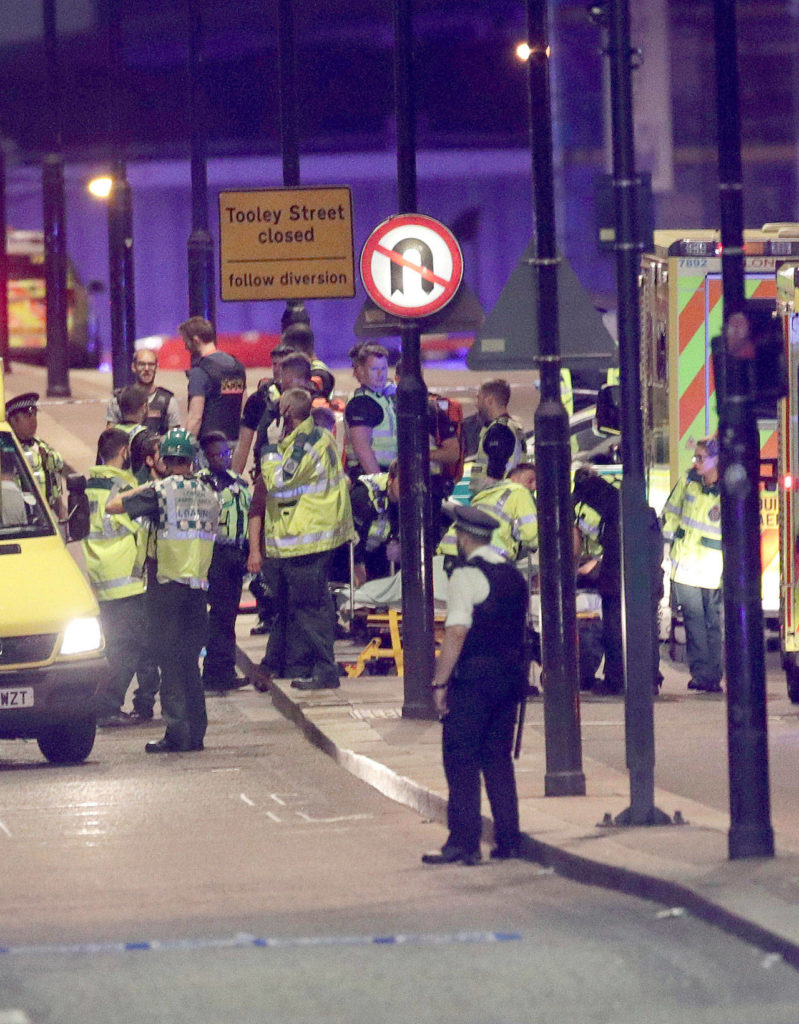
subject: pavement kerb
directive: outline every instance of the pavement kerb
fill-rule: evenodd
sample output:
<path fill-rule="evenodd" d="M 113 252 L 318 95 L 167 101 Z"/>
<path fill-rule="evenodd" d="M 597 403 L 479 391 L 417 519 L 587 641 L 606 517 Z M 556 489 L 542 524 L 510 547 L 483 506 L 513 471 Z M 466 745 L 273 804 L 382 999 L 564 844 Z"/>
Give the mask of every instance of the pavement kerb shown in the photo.
<path fill-rule="evenodd" d="M 552 869 L 559 875 L 584 884 L 594 885 L 682 910 L 767 952 L 779 954 L 786 962 L 799 969 L 799 943 L 782 934 L 736 912 L 688 885 L 651 874 L 612 864 L 568 850 L 525 833 L 521 852 L 525 859 Z M 287 691 L 288 681 L 274 681 L 269 691 L 274 707 L 302 730 L 307 739 L 333 759 L 346 770 L 394 801 L 409 807 L 430 820 L 446 823 L 447 800 L 445 796 L 410 779 L 373 758 L 342 746 L 334 737 L 312 718 L 313 708 Z M 242 647 L 237 646 L 237 665 L 242 673 L 252 679 L 259 674 L 260 668 Z M 483 839 L 492 842 L 493 828 L 491 819 L 483 816 Z"/>

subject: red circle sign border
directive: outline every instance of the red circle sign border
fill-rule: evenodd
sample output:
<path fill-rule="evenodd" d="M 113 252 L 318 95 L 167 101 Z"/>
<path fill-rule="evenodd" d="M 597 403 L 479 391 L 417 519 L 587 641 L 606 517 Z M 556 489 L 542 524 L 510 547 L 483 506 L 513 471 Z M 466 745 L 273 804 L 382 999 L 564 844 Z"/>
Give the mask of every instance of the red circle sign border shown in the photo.
<path fill-rule="evenodd" d="M 459 245 L 455 237 L 447 227 L 435 219 L 422 214 L 401 214 L 389 218 L 376 227 L 369 236 L 361 252 L 360 267 L 361 278 L 368 295 L 383 310 L 406 319 L 413 319 L 431 315 L 443 308 L 451 301 L 461 284 L 463 275 L 463 256 Z M 453 265 L 453 277 L 439 297 L 426 305 L 418 307 L 411 311 L 406 307 L 401 307 L 387 299 L 376 287 L 370 270 L 366 270 L 367 263 L 371 261 L 377 246 L 388 231 L 396 227 L 420 225 L 433 231 L 446 245 L 452 257 Z"/>

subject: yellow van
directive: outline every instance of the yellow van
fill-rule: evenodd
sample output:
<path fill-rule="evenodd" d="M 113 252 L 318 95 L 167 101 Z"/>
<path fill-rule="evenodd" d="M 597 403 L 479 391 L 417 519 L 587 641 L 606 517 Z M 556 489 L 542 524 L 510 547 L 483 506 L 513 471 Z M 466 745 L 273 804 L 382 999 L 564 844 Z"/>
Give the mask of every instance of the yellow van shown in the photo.
<path fill-rule="evenodd" d="M 0 363 L 0 739 L 35 738 L 44 756 L 53 763 L 75 763 L 85 760 L 93 748 L 96 729 L 95 697 L 107 680 L 108 671 L 97 603 L 87 582 L 66 547 L 58 525 L 34 479 L 22 451 L 6 419 L 2 371 Z M 71 513 L 66 527 L 69 540 L 78 540 L 88 529 L 88 502 L 81 488 L 82 477 L 68 480 Z"/>

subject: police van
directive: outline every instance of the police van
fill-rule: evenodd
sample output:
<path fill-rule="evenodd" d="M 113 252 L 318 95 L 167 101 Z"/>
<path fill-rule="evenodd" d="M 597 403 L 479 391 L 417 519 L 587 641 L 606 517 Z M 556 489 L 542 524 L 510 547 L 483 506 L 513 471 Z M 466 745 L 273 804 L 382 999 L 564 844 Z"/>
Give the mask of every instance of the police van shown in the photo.
<path fill-rule="evenodd" d="M 26 459 L 6 419 L 2 370 L 0 363 L 0 739 L 35 738 L 43 755 L 53 763 L 75 763 L 85 760 L 93 748 L 96 729 L 95 696 L 106 683 L 108 671 L 97 603 L 86 581 L 69 552 L 57 522 L 31 472 Z M 88 530 L 88 502 L 80 484 L 86 484 L 80 477 L 69 479 L 70 514 L 66 527 L 67 540 L 79 540 Z"/>

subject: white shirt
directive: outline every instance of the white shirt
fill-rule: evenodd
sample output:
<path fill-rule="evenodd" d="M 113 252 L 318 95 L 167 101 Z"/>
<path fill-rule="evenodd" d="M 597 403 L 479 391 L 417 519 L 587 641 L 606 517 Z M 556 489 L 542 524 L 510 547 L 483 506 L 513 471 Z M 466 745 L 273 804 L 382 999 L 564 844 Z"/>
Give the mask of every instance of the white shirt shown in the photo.
<path fill-rule="evenodd" d="M 487 600 L 490 590 L 490 584 L 484 573 L 476 566 L 465 565 L 455 568 L 449 580 L 447 590 L 447 616 L 444 627 L 457 626 L 471 627 L 473 620 L 473 608 Z M 474 550 L 468 557 L 467 562 L 479 558 L 491 564 L 504 564 L 507 560 L 487 544 Z"/>

